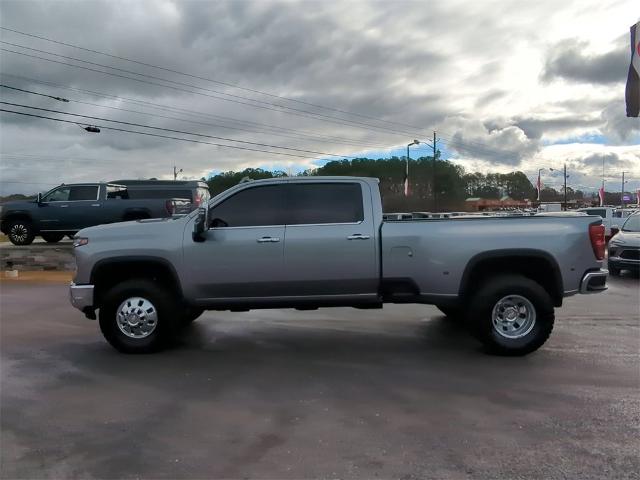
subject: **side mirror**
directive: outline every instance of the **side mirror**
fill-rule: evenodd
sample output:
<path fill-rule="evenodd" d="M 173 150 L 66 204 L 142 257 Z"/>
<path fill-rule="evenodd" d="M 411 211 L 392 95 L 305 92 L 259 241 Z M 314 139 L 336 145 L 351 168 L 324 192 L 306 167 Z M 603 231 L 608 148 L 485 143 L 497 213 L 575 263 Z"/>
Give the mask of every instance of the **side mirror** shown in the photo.
<path fill-rule="evenodd" d="M 36 202 L 39 206 L 40 205 L 43 203 L 42 200 L 42 194 L 40 193 L 38 193 L 36 198 Z"/>
<path fill-rule="evenodd" d="M 613 236 L 617 234 L 620 230 L 620 227 L 617 225 L 612 225 L 611 228 L 611 236 Z"/>
<path fill-rule="evenodd" d="M 208 224 L 207 219 L 208 208 L 202 208 L 202 207 L 198 209 L 198 215 L 195 220 L 193 229 L 192 236 L 193 241 L 198 242 L 204 242 L 206 238 L 205 234 L 208 228 Z"/>

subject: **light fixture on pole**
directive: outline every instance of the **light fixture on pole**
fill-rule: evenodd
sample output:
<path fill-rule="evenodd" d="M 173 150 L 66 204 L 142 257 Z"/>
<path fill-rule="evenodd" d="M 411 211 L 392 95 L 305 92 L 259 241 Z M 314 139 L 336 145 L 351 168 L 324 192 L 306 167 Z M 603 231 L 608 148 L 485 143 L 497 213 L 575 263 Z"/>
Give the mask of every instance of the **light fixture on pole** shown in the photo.
<path fill-rule="evenodd" d="M 404 183 L 404 193 L 405 197 L 409 195 L 409 150 L 410 146 L 420 144 L 420 142 L 416 139 L 414 139 L 411 143 L 407 144 L 407 152 L 405 168 Z"/>

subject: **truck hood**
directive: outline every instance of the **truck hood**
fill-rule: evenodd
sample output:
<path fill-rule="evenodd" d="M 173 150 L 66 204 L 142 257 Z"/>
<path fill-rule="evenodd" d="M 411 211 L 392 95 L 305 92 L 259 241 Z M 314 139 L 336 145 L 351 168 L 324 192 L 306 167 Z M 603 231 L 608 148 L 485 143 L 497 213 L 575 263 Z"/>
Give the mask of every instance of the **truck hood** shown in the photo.
<path fill-rule="evenodd" d="M 33 200 L 16 200 L 7 202 L 1 204 L 3 214 L 11 210 L 22 210 L 31 209 L 34 207 L 35 201 Z"/>
<path fill-rule="evenodd" d="M 176 222 L 180 222 L 181 218 L 160 218 L 156 219 L 146 219 L 94 226 L 80 230 L 76 235 L 80 237 L 87 237 L 91 239 L 97 239 L 106 238 L 113 240 L 120 238 L 124 240 L 133 238 L 146 237 L 153 237 L 165 233 L 170 229 L 176 227 Z"/>
<path fill-rule="evenodd" d="M 640 247 L 640 232 L 631 232 L 621 231 L 612 238 L 610 242 L 621 245 L 633 247 Z"/>

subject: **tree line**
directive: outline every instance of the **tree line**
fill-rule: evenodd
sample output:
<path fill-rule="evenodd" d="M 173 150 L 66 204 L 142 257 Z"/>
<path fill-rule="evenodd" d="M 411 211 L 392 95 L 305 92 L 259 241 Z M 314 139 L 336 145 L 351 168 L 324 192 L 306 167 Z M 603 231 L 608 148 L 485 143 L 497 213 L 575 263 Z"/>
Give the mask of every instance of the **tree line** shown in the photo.
<path fill-rule="evenodd" d="M 464 210 L 465 200 L 470 197 L 478 197 L 488 199 L 498 199 L 507 196 L 515 200 L 536 200 L 537 192 L 534 186 L 523 172 L 517 171 L 504 174 L 492 173 L 466 172 L 463 167 L 446 160 L 441 160 L 436 153 L 436 162 L 431 155 L 409 160 L 409 176 L 410 196 L 404 197 L 405 158 L 395 157 L 381 159 L 361 158 L 331 161 L 320 167 L 299 173 L 300 176 L 360 176 L 379 178 L 384 211 Z M 213 196 L 238 183 L 243 179 L 259 179 L 285 177 L 287 173 L 283 171 L 271 171 L 260 169 L 248 168 L 241 171 L 230 171 L 219 173 L 206 180 Z M 561 201 L 562 193 L 546 186 L 542 193 L 542 201 Z M 583 198 L 583 192 L 567 188 L 568 199 Z"/>

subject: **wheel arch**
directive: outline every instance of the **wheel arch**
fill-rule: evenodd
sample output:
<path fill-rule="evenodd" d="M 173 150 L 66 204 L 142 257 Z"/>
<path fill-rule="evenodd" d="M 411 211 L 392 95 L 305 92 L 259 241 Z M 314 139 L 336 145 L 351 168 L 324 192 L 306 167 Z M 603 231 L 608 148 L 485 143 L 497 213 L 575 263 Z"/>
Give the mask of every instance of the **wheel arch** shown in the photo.
<path fill-rule="evenodd" d="M 90 282 L 94 287 L 94 296 L 95 307 L 99 308 L 103 295 L 115 284 L 134 279 L 149 279 L 160 283 L 175 293 L 177 297 L 182 297 L 182 290 L 179 277 L 173 265 L 164 258 L 153 256 L 121 256 L 100 260 L 93 266 L 90 276 Z"/>
<path fill-rule="evenodd" d="M 5 214 L 2 220 L 0 227 L 0 231 L 6 234 L 8 230 L 8 226 L 10 222 L 17 220 L 25 220 L 31 223 L 32 226 L 37 233 L 38 229 L 34 222 L 33 218 L 28 211 L 13 211 Z"/>
<path fill-rule="evenodd" d="M 484 252 L 471 258 L 464 270 L 459 290 L 460 299 L 467 297 L 473 292 L 475 283 L 496 274 L 519 274 L 539 283 L 547 292 L 553 300 L 554 305 L 558 307 L 562 305 L 563 297 L 563 279 L 558 263 L 548 252 L 536 249 L 501 249 Z"/>

